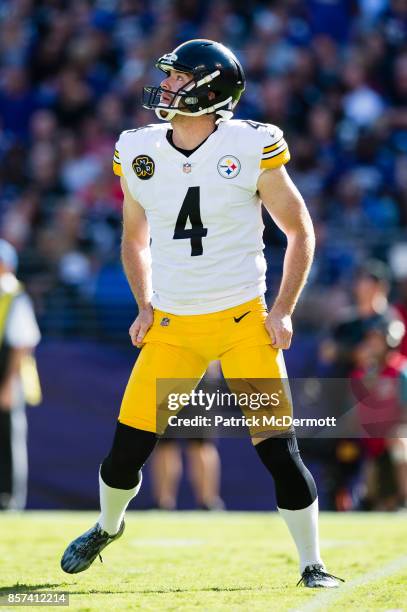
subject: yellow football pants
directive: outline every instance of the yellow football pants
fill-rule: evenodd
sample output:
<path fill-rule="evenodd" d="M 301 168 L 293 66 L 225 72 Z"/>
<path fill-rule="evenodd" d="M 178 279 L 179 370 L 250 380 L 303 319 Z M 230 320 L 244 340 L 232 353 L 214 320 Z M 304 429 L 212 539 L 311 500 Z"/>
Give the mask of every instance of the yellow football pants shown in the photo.
<path fill-rule="evenodd" d="M 259 297 L 238 306 L 214 313 L 199 315 L 175 315 L 158 310 L 154 310 L 154 322 L 144 338 L 143 345 L 130 377 L 122 400 L 119 421 L 129 426 L 147 431 L 162 433 L 162 424 L 157 423 L 157 410 L 165 398 L 157 397 L 157 379 L 171 379 L 172 389 L 181 392 L 192 391 L 185 388 L 185 379 L 197 385 L 211 361 L 220 360 L 223 373 L 231 391 L 253 391 L 253 378 L 256 391 L 272 393 L 278 383 L 284 382 L 284 396 L 278 407 L 273 409 L 276 415 L 292 415 L 292 407 L 282 350 L 271 347 L 271 339 L 264 325 L 267 312 L 263 299 Z M 253 438 L 265 436 L 265 430 L 276 433 L 286 430 L 287 427 L 272 427 L 249 428 Z M 179 389 L 176 380 L 181 380 Z"/>

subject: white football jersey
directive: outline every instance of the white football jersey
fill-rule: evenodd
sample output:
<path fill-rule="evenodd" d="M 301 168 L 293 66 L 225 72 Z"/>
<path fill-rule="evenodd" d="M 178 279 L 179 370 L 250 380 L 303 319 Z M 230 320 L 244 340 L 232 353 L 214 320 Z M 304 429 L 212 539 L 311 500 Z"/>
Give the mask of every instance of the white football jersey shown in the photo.
<path fill-rule="evenodd" d="M 220 123 L 218 127 L 199 148 L 187 157 L 172 146 L 166 136 L 171 127 L 169 123 L 155 124 L 123 132 L 117 142 L 113 163 L 115 173 L 125 178 L 131 194 L 145 210 L 151 233 L 152 282 L 153 291 L 152 302 L 154 307 L 175 314 L 204 314 L 229 308 L 264 294 L 266 263 L 263 252 L 261 202 L 257 193 L 257 181 L 262 169 L 279 167 L 289 161 L 289 153 L 281 130 L 276 126 L 241 120 L 231 120 Z"/>

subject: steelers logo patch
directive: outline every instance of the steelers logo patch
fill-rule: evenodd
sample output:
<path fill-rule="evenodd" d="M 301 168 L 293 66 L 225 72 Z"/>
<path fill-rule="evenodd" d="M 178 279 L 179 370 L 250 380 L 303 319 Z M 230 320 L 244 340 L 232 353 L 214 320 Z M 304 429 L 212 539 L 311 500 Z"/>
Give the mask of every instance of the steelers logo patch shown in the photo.
<path fill-rule="evenodd" d="M 152 158 L 147 155 L 140 155 L 135 158 L 132 163 L 132 167 L 135 173 L 139 179 L 143 180 L 147 180 L 151 178 L 154 174 L 155 168 L 155 164 Z"/>
<path fill-rule="evenodd" d="M 219 174 L 223 177 L 227 179 L 235 178 L 239 174 L 241 167 L 240 161 L 236 157 L 232 156 L 223 156 L 219 161 L 217 167 Z"/>

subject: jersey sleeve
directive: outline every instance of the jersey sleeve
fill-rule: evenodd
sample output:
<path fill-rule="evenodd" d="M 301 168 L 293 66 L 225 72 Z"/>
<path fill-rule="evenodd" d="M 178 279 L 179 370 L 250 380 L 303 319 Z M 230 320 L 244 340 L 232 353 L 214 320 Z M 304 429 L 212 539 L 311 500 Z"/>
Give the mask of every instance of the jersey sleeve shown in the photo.
<path fill-rule="evenodd" d="M 285 164 L 290 160 L 290 155 L 288 146 L 283 136 L 282 130 L 276 126 L 270 124 L 265 126 L 263 133 L 263 145 L 262 154 L 260 162 L 260 169 L 271 169 L 280 167 Z"/>
<path fill-rule="evenodd" d="M 118 141 L 115 146 L 114 154 L 113 159 L 113 170 L 114 174 L 120 177 L 123 176 L 122 168 L 121 163 L 119 149 L 119 142 L 121 141 Z"/>

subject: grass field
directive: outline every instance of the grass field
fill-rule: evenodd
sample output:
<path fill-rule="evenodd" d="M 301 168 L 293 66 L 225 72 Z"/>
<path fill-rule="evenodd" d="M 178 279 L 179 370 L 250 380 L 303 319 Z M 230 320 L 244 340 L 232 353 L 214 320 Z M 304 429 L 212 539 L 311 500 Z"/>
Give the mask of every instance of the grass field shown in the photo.
<path fill-rule="evenodd" d="M 126 530 L 122 538 L 103 552 L 104 564 L 97 560 L 87 572 L 71 576 L 63 573 L 59 567 L 59 559 L 67 543 L 89 527 L 96 518 L 96 513 L 70 513 L 28 512 L 24 514 L 3 514 L 0 518 L 0 595 L 8 591 L 32 593 L 45 590 L 68 591 L 70 595 L 70 610 L 150 610 L 277 611 L 384 611 L 407 611 L 407 516 L 403 514 L 321 514 L 321 536 L 323 557 L 331 572 L 346 579 L 342 588 L 333 590 L 314 590 L 297 587 L 298 573 L 295 550 L 283 523 L 275 513 L 128 513 Z"/>

